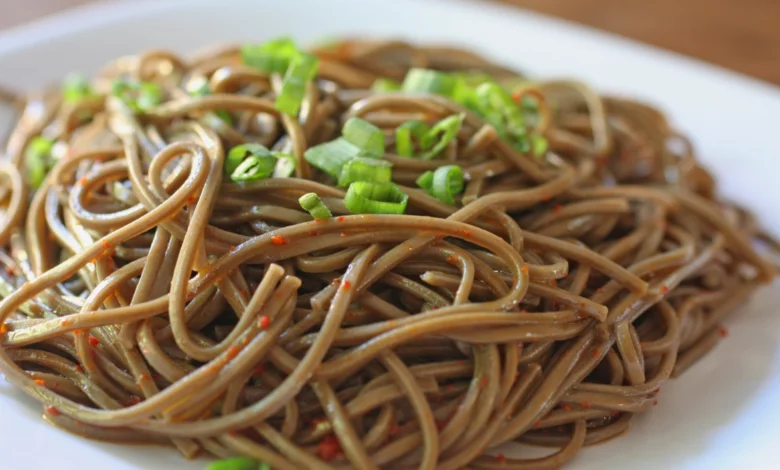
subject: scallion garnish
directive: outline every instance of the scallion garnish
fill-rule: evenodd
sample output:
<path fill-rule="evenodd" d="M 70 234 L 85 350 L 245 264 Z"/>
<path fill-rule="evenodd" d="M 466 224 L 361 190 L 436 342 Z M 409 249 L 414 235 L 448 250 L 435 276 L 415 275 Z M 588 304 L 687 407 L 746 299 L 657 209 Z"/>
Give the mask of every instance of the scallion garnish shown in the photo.
<path fill-rule="evenodd" d="M 532 134 L 530 137 L 533 154 L 537 157 L 543 156 L 546 152 L 548 148 L 548 143 L 547 139 L 543 136 L 536 134 Z"/>
<path fill-rule="evenodd" d="M 396 151 L 400 156 L 409 157 L 413 156 L 415 149 L 413 139 L 417 140 L 419 143 L 429 131 L 428 125 L 421 121 L 417 120 L 412 120 L 404 123 L 397 127 L 396 132 Z"/>
<path fill-rule="evenodd" d="M 412 68 L 407 72 L 401 88 L 404 92 L 417 93 L 425 93 L 434 94 L 451 97 L 458 83 L 456 78 L 447 73 L 434 70 L 417 68 Z"/>
<path fill-rule="evenodd" d="M 348 141 L 363 150 L 375 156 L 380 157 L 384 154 L 385 148 L 384 133 L 379 128 L 367 121 L 357 117 L 351 117 L 344 125 L 342 131 L 343 137 Z"/>
<path fill-rule="evenodd" d="M 456 204 L 454 196 L 461 193 L 464 188 L 464 179 L 463 172 L 460 166 L 454 165 L 447 165 L 438 168 L 433 172 L 431 186 L 429 190 L 432 196 L 447 204 L 452 205 Z"/>
<path fill-rule="evenodd" d="M 304 158 L 308 163 L 335 178 L 339 177 L 343 165 L 348 161 L 361 155 L 361 149 L 343 138 L 336 139 L 310 148 L 304 153 Z"/>
<path fill-rule="evenodd" d="M 52 140 L 40 136 L 36 136 L 30 141 L 25 151 L 25 163 L 28 175 L 30 185 L 36 189 L 40 187 L 49 171 L 54 164 L 52 154 L 54 143 Z"/>
<path fill-rule="evenodd" d="M 233 458 L 224 459 L 211 462 L 206 468 L 206 470 L 270 470 L 270 466 L 264 462 L 258 462 L 252 459 L 245 457 L 235 457 Z"/>
<path fill-rule="evenodd" d="M 434 172 L 429 170 L 422 174 L 417 178 L 416 183 L 420 188 L 424 189 L 430 193 L 430 191 L 433 185 L 433 178 Z"/>
<path fill-rule="evenodd" d="M 315 219 L 324 219 L 331 218 L 332 214 L 328 207 L 324 204 L 316 193 L 307 193 L 299 198 L 299 203 L 303 209 L 304 209 Z"/>
<path fill-rule="evenodd" d="M 306 92 L 306 84 L 315 77 L 319 60 L 313 55 L 305 53 L 300 53 L 293 58 L 289 66 L 285 75 L 281 90 L 276 99 L 275 105 L 278 110 L 289 115 L 297 115 Z"/>
<path fill-rule="evenodd" d="M 280 38 L 260 44 L 250 44 L 241 46 L 241 55 L 243 63 L 266 73 L 285 73 L 293 59 L 301 53 L 293 40 L 289 38 Z"/>
<path fill-rule="evenodd" d="M 395 184 L 390 182 L 385 183 L 355 182 L 350 185 L 344 200 L 345 205 L 350 212 L 356 214 L 403 214 L 406 208 L 408 200 L 408 195 L 404 192 Z"/>
<path fill-rule="evenodd" d="M 422 158 L 428 160 L 437 156 L 457 135 L 464 119 L 465 115 L 462 114 L 458 115 L 453 115 L 443 119 L 436 123 L 430 131 L 426 133 L 421 142 L 424 149 L 428 149 L 423 153 Z"/>
<path fill-rule="evenodd" d="M 384 93 L 387 92 L 401 91 L 401 83 L 389 78 L 379 78 L 374 81 L 371 87 L 372 91 Z"/>
<path fill-rule="evenodd" d="M 224 163 L 225 173 L 234 181 L 252 181 L 274 177 L 289 177 L 294 172 L 296 165 L 295 157 L 279 152 L 272 152 L 260 144 L 249 143 L 236 146 L 229 151 Z"/>
<path fill-rule="evenodd" d="M 338 187 L 347 187 L 352 183 L 358 181 L 373 182 L 390 182 L 392 173 L 392 164 L 385 160 L 370 158 L 357 157 L 347 161 L 341 168 L 338 180 Z"/>
<path fill-rule="evenodd" d="M 146 111 L 159 104 L 162 100 L 162 90 L 158 84 L 150 82 L 141 82 L 118 80 L 112 84 L 111 93 L 119 98 L 127 104 L 133 111 L 138 112 Z"/>
<path fill-rule="evenodd" d="M 76 103 L 86 98 L 93 96 L 94 94 L 89 82 L 84 75 L 73 74 L 66 79 L 63 85 L 63 100 L 67 103 Z"/>

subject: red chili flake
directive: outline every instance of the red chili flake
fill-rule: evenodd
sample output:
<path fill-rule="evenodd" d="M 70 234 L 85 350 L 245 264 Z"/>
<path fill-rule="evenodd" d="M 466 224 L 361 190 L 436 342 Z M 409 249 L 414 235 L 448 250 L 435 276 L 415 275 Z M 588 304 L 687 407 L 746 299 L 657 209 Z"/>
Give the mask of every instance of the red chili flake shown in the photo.
<path fill-rule="evenodd" d="M 519 103 L 523 96 L 523 94 L 522 90 L 518 90 L 514 92 L 511 95 L 514 102 Z"/>
<path fill-rule="evenodd" d="M 542 198 L 542 201 L 546 202 L 551 200 L 551 197 L 550 196 L 546 196 Z"/>
<path fill-rule="evenodd" d="M 331 282 L 331 284 L 339 284 L 341 282 L 341 278 L 339 277 L 335 277 Z"/>
<path fill-rule="evenodd" d="M 472 232 L 470 231 L 464 230 L 463 233 L 465 237 L 470 237 L 472 236 Z"/>
<path fill-rule="evenodd" d="M 139 381 L 137 382 L 141 382 L 146 381 L 150 379 L 150 376 L 147 374 L 141 374 L 139 377 Z"/>
<path fill-rule="evenodd" d="M 196 203 L 197 202 L 197 198 L 195 194 L 191 194 L 187 199 L 187 203 L 191 205 Z"/>
<path fill-rule="evenodd" d="M 669 293 L 669 289 L 668 287 L 664 285 L 665 286 L 661 286 L 659 290 L 660 290 L 661 293 L 665 295 Z"/>
<path fill-rule="evenodd" d="M 346 237 L 347 235 L 347 233 L 345 232 L 340 232 L 340 236 L 342 237 Z"/>
<path fill-rule="evenodd" d="M 562 210 L 562 206 L 559 204 L 555 204 L 553 207 L 553 211 L 556 212 L 560 212 Z"/>
<path fill-rule="evenodd" d="M 234 358 L 239 354 L 240 350 L 240 348 L 236 346 L 232 346 L 234 347 L 229 348 L 227 352 L 227 357 L 229 360 Z"/>
<path fill-rule="evenodd" d="M 613 411 L 611 414 L 611 415 L 616 417 L 621 415 L 620 411 Z"/>
<path fill-rule="evenodd" d="M 142 402 L 142 400 L 140 397 L 133 395 L 127 401 L 127 405 L 129 406 L 133 406 L 138 404 Z"/>
<path fill-rule="evenodd" d="M 45 409 L 46 413 L 47 413 L 53 416 L 58 416 L 61 414 L 59 410 L 56 407 L 52 406 L 47 406 Z"/>
<path fill-rule="evenodd" d="M 344 216 L 338 216 L 336 220 L 339 222 L 344 222 L 345 218 Z"/>
<path fill-rule="evenodd" d="M 270 318 L 266 315 L 262 315 L 259 319 L 258 324 L 261 329 L 267 329 L 270 325 Z"/>
<path fill-rule="evenodd" d="M 83 372 L 83 367 L 80 365 L 76 365 L 75 368 L 78 372 Z"/>
<path fill-rule="evenodd" d="M 580 403 L 580 404 L 582 408 L 588 409 L 590 408 L 590 404 L 587 402 L 584 401 Z"/>
<path fill-rule="evenodd" d="M 496 457 L 496 461 L 499 463 L 503 463 L 506 462 L 506 458 L 503 453 L 499 453 Z"/>
<path fill-rule="evenodd" d="M 5 334 L 7 332 L 7 328 L 5 324 L 0 323 L 0 334 Z"/>
<path fill-rule="evenodd" d="M 100 344 L 99 339 L 93 336 L 89 336 L 88 341 L 90 346 L 95 347 L 96 347 Z"/>
<path fill-rule="evenodd" d="M 487 386 L 488 382 L 488 378 L 487 376 L 483 376 L 480 381 L 480 386 L 481 388 L 485 388 Z"/>
<path fill-rule="evenodd" d="M 33 381 L 36 385 L 43 386 L 45 386 L 45 381 L 40 379 L 37 379 Z"/>
<path fill-rule="evenodd" d="M 567 411 L 572 411 L 572 409 L 571 405 L 567 404 L 565 404 L 560 408 L 563 410 L 569 412 Z"/>
<path fill-rule="evenodd" d="M 271 240 L 274 245 L 279 246 L 285 245 L 289 242 L 288 241 L 285 237 L 277 235 L 271 237 Z"/>
<path fill-rule="evenodd" d="M 341 288 L 344 290 L 349 290 L 351 287 L 351 282 L 347 280 L 345 280 L 342 284 Z"/>
<path fill-rule="evenodd" d="M 235 251 L 236 249 L 236 247 L 235 246 L 231 246 L 230 245 L 229 250 L 231 253 Z"/>
<path fill-rule="evenodd" d="M 316 236 L 320 235 L 320 232 L 316 230 L 313 230 L 309 232 L 310 237 L 311 236 Z"/>
<path fill-rule="evenodd" d="M 457 261 L 455 257 L 451 255 L 446 258 L 446 261 L 451 264 L 456 264 Z"/>
<path fill-rule="evenodd" d="M 248 296 L 248 292 L 247 289 L 243 289 L 243 288 L 239 290 L 239 292 L 242 296 L 246 297 Z"/>
<path fill-rule="evenodd" d="M 527 265 L 523 265 L 521 269 L 521 272 L 526 275 L 529 273 L 529 267 Z"/>
<path fill-rule="evenodd" d="M 534 424 L 534 427 L 539 428 L 541 426 L 542 422 L 543 421 L 539 420 Z"/>
<path fill-rule="evenodd" d="M 592 351 L 592 355 L 594 358 L 599 356 L 600 355 L 600 351 L 599 349 L 595 349 Z"/>
<path fill-rule="evenodd" d="M 340 443 L 335 435 L 329 435 L 320 442 L 317 447 L 317 452 L 322 460 L 329 461 L 335 458 L 342 452 L 341 448 Z"/>
<path fill-rule="evenodd" d="M 78 181 L 78 184 L 84 186 L 86 185 L 88 181 L 86 177 L 82 176 Z"/>
<path fill-rule="evenodd" d="M 390 428 L 389 434 L 390 436 L 394 436 L 398 434 L 400 431 L 400 427 L 397 422 L 393 422 L 393 423 Z"/>
<path fill-rule="evenodd" d="M 236 431 L 228 431 L 227 434 L 231 437 L 237 437 L 238 435 Z"/>
<path fill-rule="evenodd" d="M 720 336 L 724 338 L 727 337 L 729 333 L 727 329 L 723 327 L 721 327 L 720 326 L 719 331 Z"/>

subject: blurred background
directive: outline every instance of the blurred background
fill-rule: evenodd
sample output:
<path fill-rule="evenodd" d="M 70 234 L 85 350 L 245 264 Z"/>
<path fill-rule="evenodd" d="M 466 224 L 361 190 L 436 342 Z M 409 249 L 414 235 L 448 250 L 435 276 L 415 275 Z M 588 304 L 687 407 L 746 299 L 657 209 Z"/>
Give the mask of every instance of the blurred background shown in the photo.
<path fill-rule="evenodd" d="M 604 30 L 703 60 L 776 84 L 780 85 L 780 0 L 474 0 L 508 4 L 547 14 Z M 12 27 L 54 12 L 101 0 L 0 0 L 0 29 Z M 451 0 L 439 0 L 445 3 Z"/>

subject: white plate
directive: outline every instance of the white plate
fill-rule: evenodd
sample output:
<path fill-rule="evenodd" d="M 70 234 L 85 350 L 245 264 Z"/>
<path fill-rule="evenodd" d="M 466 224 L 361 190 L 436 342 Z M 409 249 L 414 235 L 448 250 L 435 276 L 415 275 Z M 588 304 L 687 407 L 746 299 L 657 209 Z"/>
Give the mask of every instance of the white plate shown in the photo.
<path fill-rule="evenodd" d="M 580 27 L 511 8 L 460 0 L 348 0 L 306 1 L 302 0 L 138 1 L 82 8 L 0 34 L 0 84 L 25 88 L 38 87 L 74 70 L 89 72 L 118 55 L 161 46 L 185 52 L 217 42 L 260 39 L 289 34 L 304 42 L 345 33 L 403 37 L 423 41 L 443 41 L 462 44 L 540 76 L 577 76 L 602 90 L 652 100 L 672 115 L 680 129 L 692 136 L 706 162 L 719 178 L 722 192 L 752 207 L 774 233 L 780 233 L 780 156 L 778 152 L 780 89 L 717 68 Z M 629 468 L 638 469 L 684 469 L 777 468 L 775 458 L 780 438 L 780 317 L 776 314 L 780 293 L 777 286 L 765 289 L 730 318 L 730 338 L 680 379 L 664 387 L 659 406 L 634 420 L 627 435 L 582 452 L 571 465 L 575 469 Z M 122 446 L 90 442 L 53 429 L 40 419 L 40 407 L 0 381 L 0 469 L 194 469 L 203 467 L 203 462 L 183 462 L 175 452 L 162 448 Z"/>

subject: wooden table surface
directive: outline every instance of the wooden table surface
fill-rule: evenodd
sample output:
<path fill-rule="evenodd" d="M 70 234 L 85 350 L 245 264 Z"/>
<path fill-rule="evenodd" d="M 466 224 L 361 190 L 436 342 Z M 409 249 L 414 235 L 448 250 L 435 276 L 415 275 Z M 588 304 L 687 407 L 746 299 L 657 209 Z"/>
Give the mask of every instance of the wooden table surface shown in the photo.
<path fill-rule="evenodd" d="M 494 0 L 515 5 L 595 27 L 720 65 L 780 85 L 780 0 Z M 30 21 L 38 17 L 73 6 L 100 0 L 0 0 L 0 29 Z"/>

